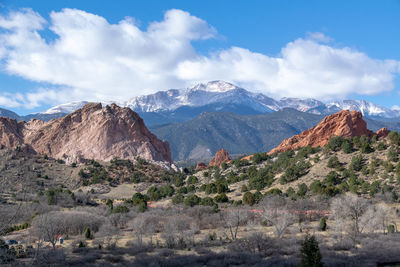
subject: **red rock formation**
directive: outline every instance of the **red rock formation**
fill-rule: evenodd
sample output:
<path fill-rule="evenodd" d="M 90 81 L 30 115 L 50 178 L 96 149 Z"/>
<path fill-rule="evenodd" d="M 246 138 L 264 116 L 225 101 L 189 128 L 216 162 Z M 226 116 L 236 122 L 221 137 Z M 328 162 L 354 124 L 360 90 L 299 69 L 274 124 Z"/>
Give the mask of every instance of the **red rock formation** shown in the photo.
<path fill-rule="evenodd" d="M 86 105 L 82 108 L 62 118 L 53 120 L 49 122 L 44 122 L 37 120 L 32 120 L 27 123 L 5 122 L 3 117 L 0 121 L 0 144 L 11 148 L 20 143 L 24 143 L 30 145 L 38 154 L 46 154 L 51 157 L 58 158 L 66 157 L 77 162 L 80 158 L 108 161 L 115 157 L 132 160 L 139 156 L 147 160 L 162 161 L 172 162 L 169 144 L 160 140 L 146 128 L 145 124 L 138 114 L 128 108 L 122 108 L 114 104 L 103 108 L 101 104 L 91 103 Z"/>
<path fill-rule="evenodd" d="M 223 149 L 221 149 L 217 151 L 214 158 L 213 158 L 209 164 L 209 166 L 221 166 L 223 163 L 228 162 L 231 160 L 227 151 Z"/>
<path fill-rule="evenodd" d="M 314 147 L 326 145 L 332 136 L 341 136 L 345 138 L 364 135 L 372 137 L 375 133 L 367 129 L 366 122 L 362 119 L 362 115 L 360 112 L 354 111 L 343 110 L 339 112 L 326 117 L 316 126 L 290 138 L 286 139 L 277 147 L 271 150 L 268 154 L 274 154 L 272 153 L 287 151 L 307 146 Z"/>
<path fill-rule="evenodd" d="M 24 122 L 20 122 L 20 123 L 15 120 L 5 117 L 0 117 L 0 142 L 1 146 L 11 148 L 22 145 L 23 143 L 23 132 L 22 134 L 23 126 Z"/>
<path fill-rule="evenodd" d="M 199 162 L 196 166 L 195 170 L 203 170 L 207 168 L 207 165 L 205 163 L 201 162 Z"/>
<path fill-rule="evenodd" d="M 379 138 L 383 138 L 387 137 L 390 132 L 385 126 L 384 128 L 382 128 L 376 132 L 376 133 Z"/>

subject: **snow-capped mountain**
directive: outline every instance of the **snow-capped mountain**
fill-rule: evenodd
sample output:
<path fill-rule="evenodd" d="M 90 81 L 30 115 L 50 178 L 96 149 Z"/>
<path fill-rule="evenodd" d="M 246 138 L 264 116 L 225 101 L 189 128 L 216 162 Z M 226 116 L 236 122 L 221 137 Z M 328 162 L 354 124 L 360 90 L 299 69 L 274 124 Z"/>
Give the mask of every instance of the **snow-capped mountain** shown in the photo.
<path fill-rule="evenodd" d="M 365 116 L 375 117 L 392 118 L 400 117 L 400 110 L 392 109 L 388 108 L 363 100 L 343 100 L 341 101 L 333 102 L 326 105 L 328 109 L 336 109 L 341 110 L 346 109 L 351 110 L 355 110 L 359 111 Z"/>
<path fill-rule="evenodd" d="M 284 108 L 292 108 L 304 112 L 322 115 L 332 114 L 340 110 L 345 109 L 361 111 L 364 116 L 382 120 L 400 118 L 400 110 L 393 108 L 392 109 L 384 107 L 362 100 L 346 100 L 338 101 L 326 104 L 318 100 L 314 99 L 284 98 L 277 100 L 260 93 L 253 93 L 227 82 L 221 81 L 214 81 L 206 83 L 202 83 L 190 88 L 180 89 L 172 89 L 165 91 L 160 91 L 152 94 L 135 97 L 125 102 L 119 102 L 118 105 L 131 108 L 140 114 L 145 120 L 148 125 L 175 122 L 181 122 L 194 118 L 202 112 L 209 111 L 225 111 L 243 115 L 267 113 L 280 110 Z M 62 116 L 82 107 L 88 102 L 86 101 L 78 101 L 56 106 L 42 113 L 34 114 L 30 117 L 43 116 Z M 109 104 L 110 102 L 102 104 Z"/>
<path fill-rule="evenodd" d="M 281 98 L 279 102 L 279 109 L 286 108 L 292 108 L 298 110 L 298 111 L 307 112 L 312 109 L 326 105 L 322 102 L 314 99 L 307 98 L 309 99 L 289 98 Z"/>
<path fill-rule="evenodd" d="M 221 81 L 214 81 L 204 84 L 199 84 L 191 88 L 183 89 L 179 90 L 175 89 L 171 89 L 167 91 L 160 91 L 154 94 L 135 97 L 123 104 L 125 106 L 129 107 L 134 110 L 140 112 L 150 112 L 171 111 L 183 106 L 198 107 L 218 103 L 222 105 L 229 104 L 243 105 L 248 106 L 262 113 L 270 112 L 276 110 L 275 101 L 271 98 L 264 96 L 263 97 L 229 83 Z"/>
<path fill-rule="evenodd" d="M 45 111 L 40 113 L 41 114 L 51 114 L 64 113 L 68 114 L 73 112 L 76 110 L 81 108 L 89 102 L 87 101 L 74 101 L 76 102 L 72 102 L 55 106 Z"/>

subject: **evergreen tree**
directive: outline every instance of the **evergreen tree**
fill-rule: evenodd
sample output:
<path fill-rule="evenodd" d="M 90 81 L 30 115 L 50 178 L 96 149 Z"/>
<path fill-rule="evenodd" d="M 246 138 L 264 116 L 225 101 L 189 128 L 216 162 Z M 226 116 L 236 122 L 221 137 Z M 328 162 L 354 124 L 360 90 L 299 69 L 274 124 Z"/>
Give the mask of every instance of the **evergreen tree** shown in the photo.
<path fill-rule="evenodd" d="M 306 236 L 306 237 L 302 244 L 301 251 L 301 261 L 299 266 L 302 267 L 320 267 L 324 265 L 321 261 L 322 258 L 320 252 L 317 240 L 316 241 L 315 236 Z"/>
<path fill-rule="evenodd" d="M 92 234 L 90 228 L 86 227 L 88 228 L 85 228 L 84 235 L 86 239 L 91 239 L 92 238 Z"/>
<path fill-rule="evenodd" d="M 323 216 L 320 220 L 320 227 L 321 231 L 326 231 L 327 225 L 325 216 L 324 218 Z"/>

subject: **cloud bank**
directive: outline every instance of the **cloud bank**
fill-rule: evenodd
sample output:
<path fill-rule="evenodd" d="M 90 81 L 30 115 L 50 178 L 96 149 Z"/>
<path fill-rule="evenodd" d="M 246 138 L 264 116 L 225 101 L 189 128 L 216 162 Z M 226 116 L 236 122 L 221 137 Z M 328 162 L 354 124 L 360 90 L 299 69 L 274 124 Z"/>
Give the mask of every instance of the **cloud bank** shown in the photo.
<path fill-rule="evenodd" d="M 394 77 L 400 72 L 400 62 L 393 60 L 380 60 L 371 58 L 366 54 L 347 47 L 334 47 L 330 38 L 320 33 L 308 33 L 307 37 L 294 40 L 281 49 L 280 54 L 273 57 L 258 53 L 239 47 L 233 47 L 207 55 L 201 55 L 194 49 L 193 42 L 215 38 L 218 31 L 205 21 L 181 10 L 173 9 L 166 12 L 162 21 L 150 23 L 145 30 L 140 29 L 133 18 L 126 18 L 115 24 L 111 24 L 103 17 L 80 10 L 72 9 L 64 9 L 59 12 L 52 12 L 48 22 L 39 14 L 30 9 L 25 9 L 0 17 L 0 61 L 4 70 L 11 75 L 16 75 L 29 80 L 46 83 L 46 87 L 28 94 L 17 93 L 13 95 L 0 93 L 0 105 L 36 107 L 44 103 L 60 103 L 75 100 L 126 100 L 132 97 L 170 88 L 180 88 L 211 80 L 224 80 L 241 86 L 247 89 L 259 92 L 275 97 L 310 97 L 326 100 L 345 97 L 350 94 L 371 95 L 394 89 Z"/>

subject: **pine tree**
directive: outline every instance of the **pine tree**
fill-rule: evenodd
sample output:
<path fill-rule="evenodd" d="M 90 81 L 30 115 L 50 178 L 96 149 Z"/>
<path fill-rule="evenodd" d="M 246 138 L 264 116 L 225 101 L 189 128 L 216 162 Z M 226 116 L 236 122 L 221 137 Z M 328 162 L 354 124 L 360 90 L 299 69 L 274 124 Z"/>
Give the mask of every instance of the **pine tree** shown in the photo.
<path fill-rule="evenodd" d="M 87 227 L 84 232 L 84 235 L 86 239 L 91 239 L 92 238 L 92 234 L 90 228 Z"/>
<path fill-rule="evenodd" d="M 306 236 L 306 237 L 302 244 L 301 251 L 301 258 L 300 267 L 321 267 L 324 265 L 321 261 L 322 258 L 320 252 L 317 240 L 316 241 L 315 236 Z"/>
<path fill-rule="evenodd" d="M 321 231 L 326 231 L 327 225 L 325 216 L 324 218 L 323 216 L 320 220 L 320 227 Z"/>

